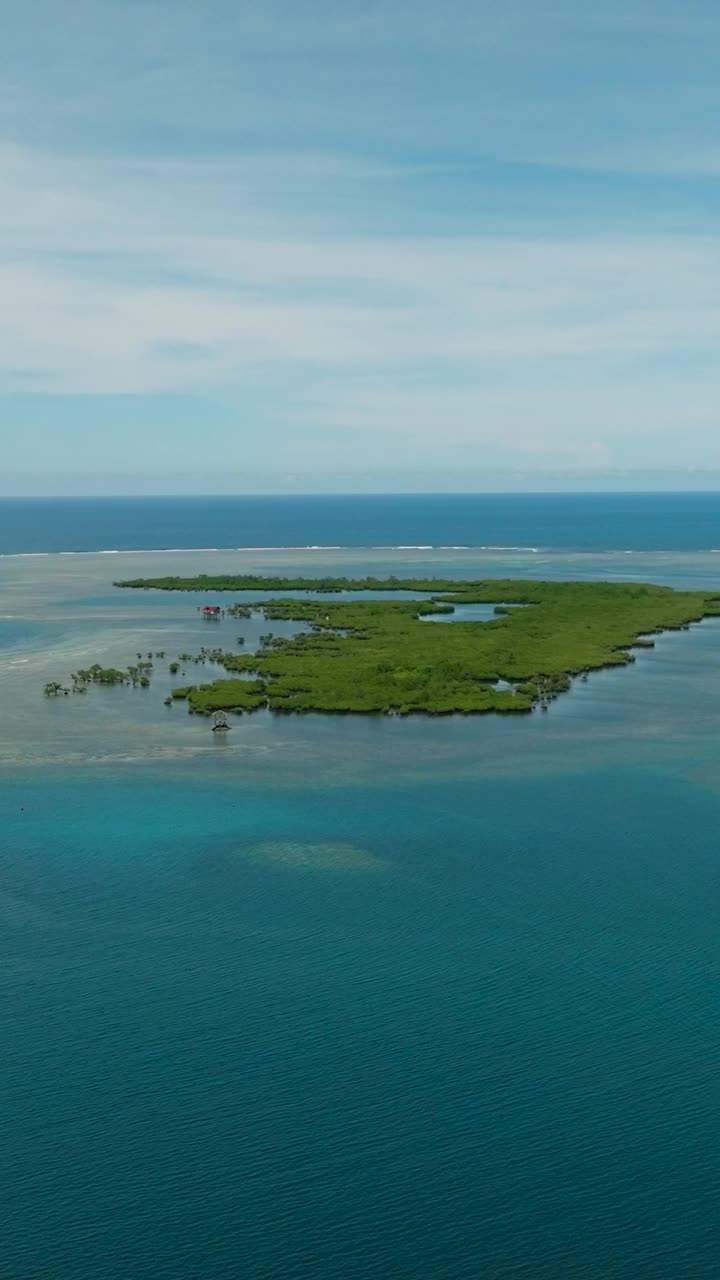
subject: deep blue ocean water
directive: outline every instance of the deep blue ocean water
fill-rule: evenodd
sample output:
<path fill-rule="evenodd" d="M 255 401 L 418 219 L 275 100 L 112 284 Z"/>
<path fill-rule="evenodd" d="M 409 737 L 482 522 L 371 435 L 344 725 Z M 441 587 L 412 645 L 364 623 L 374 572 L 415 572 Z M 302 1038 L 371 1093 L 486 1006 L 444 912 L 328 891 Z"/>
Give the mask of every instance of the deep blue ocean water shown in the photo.
<path fill-rule="evenodd" d="M 414 546 L 525 547 L 577 551 L 640 550 L 704 551 L 720 547 L 720 493 L 639 494 L 571 494 L 326 496 L 69 499 L 0 499 L 0 554 L 67 551 L 148 550 L 176 548 L 216 548 L 337 546 L 350 548 Z"/>
<path fill-rule="evenodd" d="M 691 550 L 604 554 L 597 520 L 594 552 L 322 551 L 162 554 L 134 555 L 12 556 L 0 560 L 0 979 L 3 1035 L 0 1146 L 0 1277 L 4 1280 L 376 1280 L 712 1280 L 720 1275 L 720 1015 L 720 623 L 664 635 L 628 669 L 596 673 L 540 714 L 519 718 L 242 717 L 219 743 L 205 722 L 162 704 L 173 678 L 158 668 L 150 690 L 94 690 L 82 699 L 44 700 L 41 685 L 95 659 L 123 664 L 160 645 L 170 655 L 246 629 L 248 645 L 262 620 L 202 623 L 193 597 L 118 591 L 112 579 L 140 572 L 255 571 L 632 578 L 720 588 L 720 557 Z M 675 537 L 711 518 L 713 498 L 684 496 L 652 517 Z M 45 507 L 37 528 L 47 548 L 68 538 Z M 96 544 L 118 529 L 116 507 L 97 516 Z M 540 527 L 529 522 L 508 542 L 541 547 Z M 22 521 L 4 534 L 7 547 L 28 539 Z M 567 519 L 565 512 L 546 507 L 547 528 Z M 222 542 L 191 526 L 194 545 Z"/>
<path fill-rule="evenodd" d="M 2 1184 L 10 1194 L 0 1240 L 12 1276 L 325 1277 L 656 1277 L 717 1275 L 718 1098 L 718 796 L 644 774 L 610 770 L 528 781 L 502 780 L 318 792 L 291 788 L 271 796 L 241 783 L 100 777 L 24 780 L 5 801 L 0 817 L 13 854 L 4 860 L 1 988 L 4 1008 Z M 255 842 L 342 840 L 372 851 L 377 868 L 333 871 L 264 865 L 245 856 Z"/>

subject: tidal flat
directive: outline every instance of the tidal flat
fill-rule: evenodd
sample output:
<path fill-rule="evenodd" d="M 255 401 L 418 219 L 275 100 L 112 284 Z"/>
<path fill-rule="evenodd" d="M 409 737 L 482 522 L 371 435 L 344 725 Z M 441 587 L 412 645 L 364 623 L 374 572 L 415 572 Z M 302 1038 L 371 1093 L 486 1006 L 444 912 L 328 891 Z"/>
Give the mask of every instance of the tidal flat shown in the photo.
<path fill-rule="evenodd" d="M 433 719 L 431 733 L 426 717 L 335 718 L 332 725 L 322 716 L 277 717 L 264 710 L 233 721 L 233 731 L 220 742 L 202 718 L 185 716 L 182 703 L 166 709 L 162 702 L 179 680 L 158 666 L 149 691 L 98 688 L 69 706 L 42 697 L 43 685 L 98 660 L 105 666 L 126 667 L 138 651 L 195 652 L 205 643 L 231 649 L 239 626 L 233 621 L 204 625 L 196 611 L 208 594 L 118 591 L 111 582 L 138 574 L 158 576 L 177 563 L 199 573 L 222 568 L 288 577 L 309 572 L 335 577 L 388 576 L 479 579 L 642 581 L 711 594 L 718 582 L 719 558 L 713 554 L 592 555 L 454 552 L 269 552 L 260 553 L 200 552 L 0 558 L 3 616 L 0 620 L 0 689 L 3 701 L 0 765 L 172 768 L 196 760 L 221 775 L 239 766 L 265 787 L 288 776 L 307 777 L 309 785 L 356 777 L 368 781 L 388 768 L 410 779 L 443 771 L 537 772 L 559 765 L 576 750 L 611 759 L 673 758 L 686 739 L 716 734 L 718 682 L 713 674 L 718 622 L 709 619 L 685 632 L 663 632 L 652 650 L 636 650 L 633 667 L 600 670 L 573 684 L 544 717 L 486 717 L 476 723 L 455 716 Z M 242 622 L 250 651 L 269 626 L 263 616 Z M 291 637 L 303 624 L 279 619 L 271 624 L 275 635 Z M 202 680 L 227 677 L 224 668 L 202 667 Z M 334 595 L 329 604 L 358 598 Z"/>

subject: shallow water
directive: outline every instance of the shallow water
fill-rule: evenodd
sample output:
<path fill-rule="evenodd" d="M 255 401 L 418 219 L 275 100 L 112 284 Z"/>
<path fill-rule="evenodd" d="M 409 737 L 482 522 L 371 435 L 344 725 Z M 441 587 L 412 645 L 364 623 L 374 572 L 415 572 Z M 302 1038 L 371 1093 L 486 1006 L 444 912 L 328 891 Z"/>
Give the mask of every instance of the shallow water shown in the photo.
<path fill-rule="evenodd" d="M 243 632 L 245 619 L 204 624 L 188 596 L 113 591 L 111 579 L 140 572 L 259 571 L 639 578 L 690 586 L 720 587 L 717 557 L 635 556 L 631 575 L 622 556 L 416 553 L 272 553 L 142 557 L 81 556 L 0 561 L 0 654 L 0 906 L 4 1023 L 0 1230 L 0 1272 L 18 1280 L 47 1276 L 313 1280 L 470 1280 L 512 1277 L 644 1280 L 717 1277 L 720 1235 L 717 1225 L 720 1032 L 717 1019 L 720 789 L 720 622 L 664 635 L 628 669 L 597 672 L 542 714 L 515 718 L 242 717 L 225 736 L 162 700 L 173 679 L 158 673 L 150 690 L 93 689 L 84 697 L 46 701 L 41 684 L 90 660 L 125 665 L 140 650 L 192 651 Z"/>

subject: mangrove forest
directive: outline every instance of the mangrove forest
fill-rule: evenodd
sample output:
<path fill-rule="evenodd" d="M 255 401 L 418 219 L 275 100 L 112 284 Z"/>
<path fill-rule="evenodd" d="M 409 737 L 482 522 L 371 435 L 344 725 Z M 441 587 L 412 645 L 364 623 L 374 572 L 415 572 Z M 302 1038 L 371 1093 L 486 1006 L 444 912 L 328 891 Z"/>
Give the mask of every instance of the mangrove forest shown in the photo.
<path fill-rule="evenodd" d="M 288 638 L 266 636 L 258 653 L 213 651 L 213 659 L 225 668 L 229 678 L 177 687 L 172 694 L 195 712 L 250 711 L 263 706 L 286 712 L 355 712 L 397 714 L 520 713 L 543 707 L 570 686 L 571 678 L 599 668 L 627 665 L 634 660 L 633 649 L 652 645 L 652 633 L 683 628 L 708 616 L 720 616 L 720 594 L 633 583 L 387 578 L 381 579 L 262 577 L 255 574 L 135 579 L 115 584 L 127 588 L 203 592 L 302 591 L 312 598 L 280 598 L 240 602 L 224 610 L 232 620 L 260 610 L 269 623 L 278 618 L 304 624 L 303 631 Z M 452 625 L 427 625 L 432 614 L 451 613 L 460 605 L 495 604 L 494 616 L 488 621 L 452 621 Z M 317 599 L 311 593 L 355 593 L 408 591 L 426 593 L 425 599 Z"/>

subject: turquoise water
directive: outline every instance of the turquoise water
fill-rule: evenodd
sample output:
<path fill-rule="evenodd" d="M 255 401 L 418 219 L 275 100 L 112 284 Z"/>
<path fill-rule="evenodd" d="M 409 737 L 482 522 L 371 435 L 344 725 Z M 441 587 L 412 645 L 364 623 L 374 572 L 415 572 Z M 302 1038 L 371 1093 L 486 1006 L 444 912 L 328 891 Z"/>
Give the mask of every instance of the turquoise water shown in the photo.
<path fill-rule="evenodd" d="M 477 622 L 490 621 L 497 617 L 496 610 L 498 606 L 510 603 L 498 601 L 493 603 L 483 604 L 456 605 L 451 613 L 442 613 L 425 615 L 422 619 L 423 621 L 447 623 L 452 622 Z"/>
<path fill-rule="evenodd" d="M 190 649 L 243 632 L 244 621 L 203 624 L 188 597 L 112 591 L 137 556 L 5 559 L 0 566 L 0 613 L 16 639 L 0 652 L 0 984 L 4 1009 L 0 1227 L 0 1272 L 13 1280 L 170 1277 L 174 1280 L 371 1280 L 566 1280 L 710 1280 L 720 1274 L 719 1186 L 720 624 L 712 621 L 663 637 L 629 669 L 592 675 L 542 714 L 519 718 L 244 717 L 219 744 L 203 721 L 161 703 L 171 678 L 158 674 L 150 691 L 111 689 L 49 703 L 40 693 L 43 682 L 91 660 L 128 662 L 138 649 Z M 360 571 L 629 578 L 718 587 L 717 557 L 674 555 L 623 557 L 415 552 L 187 556 L 188 569 Z M 169 563 L 160 555 L 142 557 L 150 574 Z"/>

